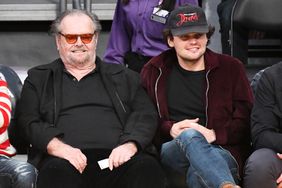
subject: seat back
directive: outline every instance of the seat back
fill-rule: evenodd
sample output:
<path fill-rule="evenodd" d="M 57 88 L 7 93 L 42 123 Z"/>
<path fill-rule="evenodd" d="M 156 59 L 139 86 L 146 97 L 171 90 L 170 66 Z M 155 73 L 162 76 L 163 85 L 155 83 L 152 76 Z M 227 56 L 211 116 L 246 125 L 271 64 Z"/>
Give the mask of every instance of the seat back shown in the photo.
<path fill-rule="evenodd" d="M 255 29 L 261 31 L 273 31 L 282 30 L 282 1 L 280 0 L 237 0 L 233 9 L 233 19 L 232 19 L 234 24 L 239 24 L 247 28 Z"/>
<path fill-rule="evenodd" d="M 235 57 L 240 59 L 243 63 L 248 64 L 248 56 L 255 57 L 264 57 L 273 58 L 282 57 L 282 42 L 280 33 L 282 30 L 282 11 L 280 10 L 282 7 L 282 0 L 237 0 L 233 8 L 231 16 L 231 30 L 230 34 L 231 50 L 231 55 Z M 255 38 L 251 40 L 249 38 L 249 31 L 256 31 L 265 32 L 265 36 L 262 38 Z"/>

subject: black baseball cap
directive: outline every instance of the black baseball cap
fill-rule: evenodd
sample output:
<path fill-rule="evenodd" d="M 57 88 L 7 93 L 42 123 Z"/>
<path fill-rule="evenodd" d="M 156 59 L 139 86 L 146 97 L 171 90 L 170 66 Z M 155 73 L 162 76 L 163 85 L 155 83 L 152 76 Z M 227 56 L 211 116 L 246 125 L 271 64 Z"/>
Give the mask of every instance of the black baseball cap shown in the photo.
<path fill-rule="evenodd" d="M 202 8 L 197 6 L 191 5 L 183 5 L 185 6 L 180 6 L 173 10 L 170 14 L 167 21 L 166 25 L 166 29 L 169 29 L 174 36 L 181 35 L 189 33 L 208 33 L 209 29 L 209 28 L 205 14 Z"/>

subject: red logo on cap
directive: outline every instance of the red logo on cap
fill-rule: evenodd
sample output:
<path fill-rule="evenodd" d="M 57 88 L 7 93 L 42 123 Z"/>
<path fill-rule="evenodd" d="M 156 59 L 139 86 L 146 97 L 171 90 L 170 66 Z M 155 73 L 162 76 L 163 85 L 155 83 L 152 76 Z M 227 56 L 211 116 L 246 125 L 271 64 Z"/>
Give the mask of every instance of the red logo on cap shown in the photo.
<path fill-rule="evenodd" d="M 196 13 L 192 13 L 186 14 L 181 13 L 177 15 L 181 18 L 180 19 L 176 24 L 176 26 L 181 26 L 183 23 L 190 22 L 198 21 L 199 19 L 198 15 Z"/>

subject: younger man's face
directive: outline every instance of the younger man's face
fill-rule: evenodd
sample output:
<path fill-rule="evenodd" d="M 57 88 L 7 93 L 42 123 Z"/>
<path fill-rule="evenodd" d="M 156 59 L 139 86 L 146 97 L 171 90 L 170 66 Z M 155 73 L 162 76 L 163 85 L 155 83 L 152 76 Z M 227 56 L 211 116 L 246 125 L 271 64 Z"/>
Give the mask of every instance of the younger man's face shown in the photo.
<path fill-rule="evenodd" d="M 175 48 L 178 58 L 182 59 L 184 61 L 193 61 L 193 62 L 197 61 L 202 58 L 206 50 L 208 39 L 206 35 L 207 34 L 199 33 L 190 33 L 178 36 L 173 36 L 168 38 L 168 45 Z"/>

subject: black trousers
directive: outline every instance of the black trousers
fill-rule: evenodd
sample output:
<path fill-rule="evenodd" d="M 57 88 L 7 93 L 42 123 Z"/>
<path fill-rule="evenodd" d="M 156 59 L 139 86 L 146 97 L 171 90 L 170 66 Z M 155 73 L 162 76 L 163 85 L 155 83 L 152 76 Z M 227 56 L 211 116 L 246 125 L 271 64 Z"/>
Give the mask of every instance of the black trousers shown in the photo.
<path fill-rule="evenodd" d="M 38 188 L 105 188 L 165 188 L 165 176 L 160 165 L 155 158 L 147 154 L 139 153 L 127 162 L 112 171 L 108 169 L 101 170 L 98 165 L 97 161 L 108 157 L 111 151 L 109 150 L 84 150 L 83 152 L 87 157 L 87 166 L 82 174 L 81 174 L 66 160 L 59 158 L 50 156 L 45 159 L 39 171 L 38 180 L 37 184 Z"/>
<path fill-rule="evenodd" d="M 236 1 L 237 0 L 221 0 L 217 7 L 217 11 L 219 19 L 220 27 L 221 39 L 222 49 L 222 53 L 226 54 L 231 55 L 230 37 L 231 21 L 231 16 L 233 7 Z"/>
<path fill-rule="evenodd" d="M 276 152 L 270 149 L 264 148 L 262 149 L 256 150 L 249 158 L 247 161 L 245 168 L 245 173 L 243 183 L 243 187 L 246 188 L 277 188 L 277 184 L 276 182 L 277 178 L 281 175 L 282 171 L 282 160 L 278 158 Z"/>

